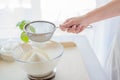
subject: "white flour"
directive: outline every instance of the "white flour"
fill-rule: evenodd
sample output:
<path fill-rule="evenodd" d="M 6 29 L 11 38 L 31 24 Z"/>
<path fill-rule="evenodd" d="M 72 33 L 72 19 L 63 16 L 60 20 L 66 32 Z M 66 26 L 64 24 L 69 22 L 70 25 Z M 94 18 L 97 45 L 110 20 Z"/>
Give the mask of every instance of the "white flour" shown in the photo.
<path fill-rule="evenodd" d="M 37 77 L 41 77 L 49 74 L 53 71 L 56 66 L 59 59 L 52 59 L 58 56 L 56 55 L 60 55 L 58 54 L 59 52 L 58 48 L 59 49 L 57 45 L 52 45 L 51 47 L 48 43 L 48 46 L 44 47 L 46 48 L 41 49 L 37 47 L 30 47 L 30 45 L 24 44 L 26 45 L 22 45 L 22 48 L 25 53 L 25 54 L 21 56 L 20 60 L 24 61 L 27 63 L 23 63 L 23 67 L 26 72 L 30 75 Z M 28 47 L 25 47 L 26 46 Z"/>

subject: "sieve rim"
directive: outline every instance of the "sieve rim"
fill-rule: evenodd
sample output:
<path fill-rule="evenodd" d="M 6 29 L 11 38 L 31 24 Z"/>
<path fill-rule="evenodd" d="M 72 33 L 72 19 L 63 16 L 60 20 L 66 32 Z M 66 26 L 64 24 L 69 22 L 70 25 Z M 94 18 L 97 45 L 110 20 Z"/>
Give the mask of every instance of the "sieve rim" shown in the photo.
<path fill-rule="evenodd" d="M 27 33 L 34 34 L 48 34 L 53 33 L 56 29 L 57 28 L 54 23 L 53 23 L 49 21 L 42 20 L 38 20 L 36 21 L 32 21 L 28 23 L 25 25 L 23 30 Z M 48 32 L 44 33 L 35 33 L 27 31 L 26 29 L 30 24 L 35 23 L 37 22 L 41 22 L 48 23 L 52 25 L 53 25 L 54 28 L 53 31 Z"/>

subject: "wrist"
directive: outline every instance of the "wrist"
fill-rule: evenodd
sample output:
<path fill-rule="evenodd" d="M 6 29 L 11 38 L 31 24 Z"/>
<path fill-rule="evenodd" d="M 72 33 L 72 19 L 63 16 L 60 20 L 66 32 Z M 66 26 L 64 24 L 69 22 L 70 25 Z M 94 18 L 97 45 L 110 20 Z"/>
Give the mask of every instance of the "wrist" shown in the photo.
<path fill-rule="evenodd" d="M 88 16 L 87 15 L 83 15 L 83 16 L 78 17 L 78 21 L 80 22 L 80 25 L 86 27 L 91 24 L 91 21 L 90 21 Z"/>
<path fill-rule="evenodd" d="M 91 16 L 87 14 L 86 14 L 82 16 L 84 17 L 83 18 L 86 23 L 87 25 L 88 23 L 88 25 L 93 23 L 93 21 L 91 20 L 93 20 Z"/>

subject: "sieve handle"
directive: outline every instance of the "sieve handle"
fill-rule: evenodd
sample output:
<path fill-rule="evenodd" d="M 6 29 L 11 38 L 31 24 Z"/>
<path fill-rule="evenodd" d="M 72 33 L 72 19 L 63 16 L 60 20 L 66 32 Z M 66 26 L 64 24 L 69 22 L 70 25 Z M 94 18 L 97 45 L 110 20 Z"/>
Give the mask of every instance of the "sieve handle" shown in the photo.
<path fill-rule="evenodd" d="M 88 25 L 87 29 L 90 29 L 94 27 L 92 25 Z"/>
<path fill-rule="evenodd" d="M 87 25 L 89 26 L 85 28 L 90 29 L 94 27 L 91 25 Z M 60 27 L 55 27 L 58 28 Z"/>

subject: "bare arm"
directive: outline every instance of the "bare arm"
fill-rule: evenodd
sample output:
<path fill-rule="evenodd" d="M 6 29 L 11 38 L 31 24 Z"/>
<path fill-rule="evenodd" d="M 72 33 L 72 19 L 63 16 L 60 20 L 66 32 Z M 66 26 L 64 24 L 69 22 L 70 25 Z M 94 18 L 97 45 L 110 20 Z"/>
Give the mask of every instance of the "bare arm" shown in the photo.
<path fill-rule="evenodd" d="M 112 1 L 105 5 L 90 12 L 82 16 L 76 17 L 75 17 L 68 19 L 60 26 L 61 30 L 75 33 L 78 33 L 84 30 L 89 24 L 99 21 L 113 17 L 118 16 L 120 16 L 120 0 L 112 0 Z"/>
<path fill-rule="evenodd" d="M 89 23 L 92 23 L 102 20 L 116 16 L 120 16 L 120 0 L 112 0 L 111 2 L 106 5 L 94 10 L 95 11 L 90 12 L 87 14 L 85 16 Z"/>

